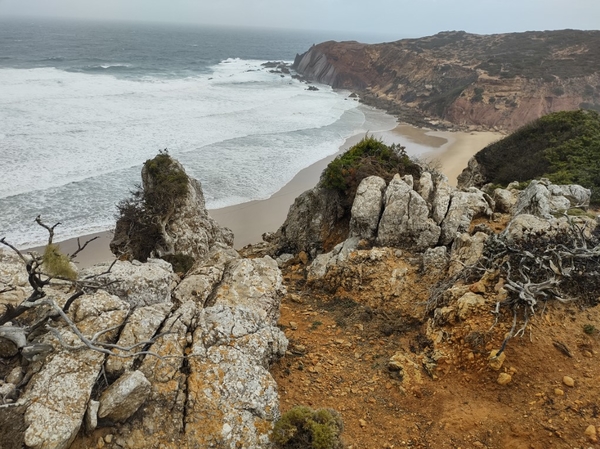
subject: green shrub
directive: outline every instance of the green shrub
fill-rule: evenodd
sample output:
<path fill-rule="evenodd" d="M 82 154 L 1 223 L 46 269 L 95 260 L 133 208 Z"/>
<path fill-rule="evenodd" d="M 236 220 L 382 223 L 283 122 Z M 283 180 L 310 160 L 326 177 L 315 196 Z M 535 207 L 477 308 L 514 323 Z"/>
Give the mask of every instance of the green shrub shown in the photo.
<path fill-rule="evenodd" d="M 403 147 L 396 144 L 389 146 L 372 136 L 366 136 L 345 153 L 339 156 L 330 163 L 321 175 L 321 183 L 326 188 L 335 189 L 344 193 L 351 205 L 358 186 L 364 178 L 374 175 L 382 177 L 386 182 L 390 181 L 395 174 L 411 174 L 416 177 L 420 176 L 420 171 L 417 164 L 410 160 Z"/>
<path fill-rule="evenodd" d="M 70 259 L 65 255 L 61 253 L 58 245 L 54 244 L 50 244 L 45 247 L 45 250 L 43 256 L 43 266 L 45 270 L 50 276 L 57 277 L 66 278 L 74 281 L 77 277 L 77 274 L 70 264 Z"/>
<path fill-rule="evenodd" d="M 342 447 L 340 436 L 343 429 L 343 424 L 340 416 L 335 410 L 325 409 L 314 410 L 307 407 L 297 406 L 285 413 L 275 425 L 271 438 L 274 443 L 279 447 L 285 449 L 338 449 Z"/>
<path fill-rule="evenodd" d="M 474 91 L 474 95 L 471 99 L 471 103 L 480 102 L 483 100 L 483 94 L 484 90 L 481 88 L 475 88 Z"/>
<path fill-rule="evenodd" d="M 593 335 L 596 331 L 596 329 L 594 325 L 590 324 L 585 324 L 583 327 L 583 331 L 588 335 Z"/>
<path fill-rule="evenodd" d="M 593 111 L 579 110 L 577 111 L 563 111 L 547 115 L 524 126 L 505 138 L 486 147 L 475 156 L 484 173 L 485 182 L 505 185 L 514 181 L 522 182 L 542 177 L 549 178 L 552 182 L 560 184 L 579 184 L 592 190 L 592 203 L 600 203 L 600 114 Z"/>

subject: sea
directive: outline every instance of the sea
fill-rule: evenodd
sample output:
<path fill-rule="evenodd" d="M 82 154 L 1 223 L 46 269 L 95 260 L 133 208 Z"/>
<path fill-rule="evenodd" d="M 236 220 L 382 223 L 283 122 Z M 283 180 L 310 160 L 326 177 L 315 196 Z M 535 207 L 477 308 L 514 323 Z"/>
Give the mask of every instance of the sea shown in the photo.
<path fill-rule="evenodd" d="M 188 174 L 201 181 L 209 210 L 270 197 L 296 175 L 300 170 L 336 152 L 348 137 L 362 133 L 389 130 L 397 124 L 393 117 L 359 104 L 347 91 L 334 91 L 329 86 L 317 85 L 318 90 L 308 90 L 307 84 L 263 65 L 269 61 L 292 62 L 296 54 L 306 51 L 313 44 L 329 39 L 375 41 L 377 37 L 279 30 L 265 30 L 183 25 L 24 20 L 0 20 L 0 237 L 22 248 L 44 243 L 48 233 L 33 222 L 39 214 L 47 224 L 62 223 L 55 231 L 58 240 L 114 228 L 117 202 L 127 197 L 139 182 L 142 163 L 164 149 L 183 164 Z"/>

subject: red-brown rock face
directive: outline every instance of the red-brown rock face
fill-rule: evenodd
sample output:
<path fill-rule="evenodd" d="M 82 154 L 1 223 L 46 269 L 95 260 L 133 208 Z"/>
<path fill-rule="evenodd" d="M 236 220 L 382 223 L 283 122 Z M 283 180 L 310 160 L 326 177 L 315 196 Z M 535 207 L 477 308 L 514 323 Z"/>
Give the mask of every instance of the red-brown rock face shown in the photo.
<path fill-rule="evenodd" d="M 334 87 L 360 91 L 363 101 L 397 114 L 408 121 L 418 121 L 423 118 L 430 121 L 442 119 L 454 125 L 492 127 L 512 130 L 529 121 L 551 112 L 581 108 L 600 109 L 600 31 L 557 31 L 517 33 L 485 36 L 468 34 L 463 32 L 446 32 L 420 39 L 407 39 L 390 43 L 370 45 L 353 42 L 325 42 L 312 47 L 309 51 L 296 57 L 293 68 L 309 79 L 328 84 Z"/>

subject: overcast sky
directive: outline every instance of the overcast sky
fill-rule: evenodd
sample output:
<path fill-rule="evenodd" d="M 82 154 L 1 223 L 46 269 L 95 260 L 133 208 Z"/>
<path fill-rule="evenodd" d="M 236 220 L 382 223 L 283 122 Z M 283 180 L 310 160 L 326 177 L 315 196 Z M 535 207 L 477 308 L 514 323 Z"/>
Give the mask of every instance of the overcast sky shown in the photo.
<path fill-rule="evenodd" d="M 373 33 L 399 37 L 428 35 L 447 30 L 464 30 L 469 32 L 485 34 L 503 32 L 573 28 L 578 29 L 600 29 L 600 0 L 362 0 L 141 0 L 0 0 L 0 17 L 26 16 L 173 22 L 242 26 L 267 27 L 350 32 L 356 30 L 358 34 Z"/>

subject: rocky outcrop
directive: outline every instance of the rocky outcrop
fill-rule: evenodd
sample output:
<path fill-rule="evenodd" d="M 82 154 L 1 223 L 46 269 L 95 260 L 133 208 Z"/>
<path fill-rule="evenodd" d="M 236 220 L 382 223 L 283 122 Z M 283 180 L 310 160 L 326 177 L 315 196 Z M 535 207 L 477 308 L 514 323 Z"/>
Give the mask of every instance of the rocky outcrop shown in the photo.
<path fill-rule="evenodd" d="M 600 65 L 589 61 L 599 61 L 600 31 L 586 31 L 564 30 L 488 35 L 476 35 L 463 32 L 443 32 L 433 36 L 372 45 L 355 42 L 325 42 L 311 47 L 306 53 L 296 56 L 293 68 L 307 79 L 329 84 L 334 87 L 359 91 L 362 101 L 400 116 L 402 120 L 418 124 L 494 128 L 512 130 L 543 115 L 559 110 L 574 110 L 583 106 L 598 107 L 597 90 L 594 86 L 600 85 Z"/>
<path fill-rule="evenodd" d="M 159 257 L 182 255 L 190 256 L 195 260 L 201 260 L 210 252 L 210 248 L 217 243 L 233 246 L 233 233 L 227 228 L 223 228 L 213 219 L 209 215 L 206 209 L 203 192 L 199 181 L 186 175 L 184 169 L 178 161 L 171 159 L 168 155 L 162 154 L 153 159 L 146 162 L 142 169 L 142 198 L 158 197 L 161 201 L 169 203 L 160 207 L 143 206 L 148 210 L 159 209 L 154 217 L 142 217 L 147 223 L 157 223 L 158 229 L 142 237 L 153 241 L 153 246 L 146 257 L 150 256 Z M 144 255 L 133 243 L 131 232 L 140 232 L 140 227 L 132 226 L 130 217 L 122 215 L 116 223 L 115 234 L 110 246 L 114 254 L 119 255 L 125 254 L 136 259 Z M 155 191 L 164 188 L 163 184 L 165 175 L 148 169 L 148 164 L 156 163 L 158 159 L 165 167 L 161 167 L 162 171 L 184 176 L 187 181 L 184 198 L 169 198 L 165 199 L 162 192 Z M 150 242 L 144 244 L 150 246 Z"/>
<path fill-rule="evenodd" d="M 303 251 L 315 257 L 323 248 L 328 246 L 328 240 L 335 233 L 340 221 L 344 216 L 343 197 L 338 191 L 324 188 L 318 186 L 301 194 L 294 202 L 285 221 L 276 234 L 278 253 L 297 253 Z M 344 232 L 347 233 L 347 227 Z"/>
<path fill-rule="evenodd" d="M 43 287 L 45 306 L 31 303 L 31 310 L 20 316 L 18 324 L 0 326 L 0 343 L 10 328 L 22 332 L 9 334 L 15 350 L 9 353 L 11 372 L 0 371 L 0 423 L 10 422 L 18 409 L 23 418 L 14 421 L 13 431 L 2 440 L 36 449 L 66 449 L 70 447 L 97 447 L 98 436 L 106 435 L 106 427 L 110 427 L 111 441 L 101 438 L 103 447 L 139 449 L 150 447 L 195 449 L 200 448 L 265 448 L 270 446 L 270 432 L 279 415 L 279 398 L 276 384 L 268 370 L 271 363 L 285 354 L 288 340 L 277 326 L 281 298 L 285 293 L 282 276 L 275 260 L 269 257 L 244 259 L 230 246 L 231 241 L 205 216 L 201 190 L 190 192 L 183 211 L 178 211 L 165 229 L 179 233 L 167 237 L 177 252 L 184 249 L 177 245 L 193 245 L 196 261 L 188 276 L 180 279 L 165 260 L 150 259 L 146 262 L 120 260 L 82 270 L 76 283 L 85 287 L 82 295 L 74 297 L 64 281 L 53 281 Z M 0 252 L 0 274 L 2 282 L 15 287 L 0 297 L 3 308 L 19 303 L 32 292 L 22 259 Z M 25 332 L 35 324 L 35 335 Z M 63 307 L 66 315 L 58 315 L 58 307 Z M 45 328 L 39 324 L 47 321 L 51 324 Z M 46 307 L 52 302 L 57 306 L 53 309 Z M 10 407 L 3 407 L 4 401 L 11 402 Z"/>
<path fill-rule="evenodd" d="M 429 216 L 430 212 L 425 200 L 402 179 L 397 174 L 389 184 L 385 192 L 385 208 L 380 221 L 377 241 L 380 246 L 412 247 L 416 251 L 420 251 L 437 244 L 440 234 L 440 229 Z"/>
<path fill-rule="evenodd" d="M 567 212 L 571 207 L 583 208 L 587 209 L 589 205 L 591 196 L 591 191 L 580 186 L 576 185 L 565 185 L 561 186 L 555 185 L 546 180 L 533 180 L 529 185 L 519 196 L 514 208 L 514 215 L 524 214 L 528 214 L 546 218 L 550 218 L 555 214 L 559 214 Z"/>

